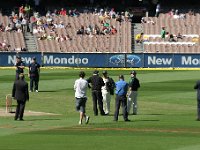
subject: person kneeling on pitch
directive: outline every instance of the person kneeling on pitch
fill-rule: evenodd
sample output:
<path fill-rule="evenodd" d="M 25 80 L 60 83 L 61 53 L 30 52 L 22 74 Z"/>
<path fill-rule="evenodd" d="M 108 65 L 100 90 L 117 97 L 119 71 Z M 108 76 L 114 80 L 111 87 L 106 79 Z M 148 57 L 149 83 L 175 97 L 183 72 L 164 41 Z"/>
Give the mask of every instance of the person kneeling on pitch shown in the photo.
<path fill-rule="evenodd" d="M 86 94 L 88 86 L 88 82 L 84 79 L 85 75 L 85 74 L 82 70 L 79 74 L 80 79 L 78 79 L 75 81 L 74 88 L 75 92 L 76 104 L 76 110 L 80 112 L 80 118 L 79 123 L 81 126 L 83 118 L 85 118 L 85 123 L 88 124 L 90 117 L 86 115 L 86 111 L 85 110 L 87 98 Z"/>

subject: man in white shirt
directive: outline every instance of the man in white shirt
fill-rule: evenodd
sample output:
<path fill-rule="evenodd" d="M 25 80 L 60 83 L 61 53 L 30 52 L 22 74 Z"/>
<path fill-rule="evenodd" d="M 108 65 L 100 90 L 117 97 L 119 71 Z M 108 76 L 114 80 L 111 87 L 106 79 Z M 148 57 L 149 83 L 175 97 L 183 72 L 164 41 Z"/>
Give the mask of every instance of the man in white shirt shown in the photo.
<path fill-rule="evenodd" d="M 76 104 L 76 110 L 80 112 L 80 118 L 79 123 L 81 126 L 83 118 L 85 118 L 85 123 L 88 124 L 90 117 L 86 115 L 85 110 L 87 98 L 86 94 L 88 86 L 88 82 L 84 79 L 85 75 L 85 74 L 82 70 L 79 74 L 80 79 L 78 79 L 75 81 L 74 88 L 75 92 Z"/>
<path fill-rule="evenodd" d="M 108 75 L 107 71 L 103 71 L 103 76 L 102 78 L 105 84 L 106 85 L 102 86 L 101 91 L 102 89 L 103 104 L 103 109 L 106 115 L 108 115 L 110 112 L 110 108 L 111 94 L 111 90 L 110 92 L 112 85 L 111 81 L 114 82 L 113 80 L 108 77 Z"/>

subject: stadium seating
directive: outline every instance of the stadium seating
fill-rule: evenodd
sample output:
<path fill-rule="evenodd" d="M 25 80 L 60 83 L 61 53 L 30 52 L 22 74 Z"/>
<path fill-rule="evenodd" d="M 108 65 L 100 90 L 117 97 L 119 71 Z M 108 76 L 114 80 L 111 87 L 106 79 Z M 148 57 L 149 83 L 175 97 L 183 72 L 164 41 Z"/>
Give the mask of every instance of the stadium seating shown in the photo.
<path fill-rule="evenodd" d="M 68 35 L 73 39 L 60 42 L 62 41 L 48 40 L 49 41 L 43 40 L 37 40 L 39 48 L 39 51 L 46 52 L 59 52 L 72 53 L 70 52 L 77 53 L 92 53 L 103 52 L 126 53 L 130 53 L 132 52 L 131 47 L 131 22 L 124 22 L 120 23 L 113 19 L 110 20 L 110 24 L 116 27 L 117 31 L 117 35 L 92 35 L 91 37 L 88 35 L 77 35 L 77 31 L 80 27 L 80 25 L 86 26 L 93 25 L 101 26 L 100 22 L 99 21 L 99 16 L 91 13 L 88 14 L 84 13 L 79 16 L 80 17 L 60 16 L 55 16 L 53 19 L 57 22 L 63 22 L 65 26 L 69 23 L 71 24 L 71 28 L 66 28 L 68 29 L 63 28 L 61 29 L 57 28 L 56 31 L 59 35 Z M 48 28 L 46 28 L 46 33 L 49 34 L 50 32 Z M 35 36 L 39 36 L 38 34 Z"/>
<path fill-rule="evenodd" d="M 164 53 L 200 53 L 199 49 L 200 47 L 199 43 L 200 27 L 200 14 L 196 12 L 196 15 L 191 15 L 188 13 L 183 14 L 183 18 L 174 18 L 174 16 L 171 16 L 167 13 L 162 13 L 157 17 L 153 17 L 143 18 L 146 20 L 150 20 L 154 23 L 142 23 L 145 40 L 144 41 L 144 52 L 153 53 L 159 53 L 157 52 Z M 165 27 L 167 33 L 172 34 L 176 37 L 179 33 L 183 36 L 179 40 L 178 38 L 176 42 L 168 42 L 168 38 L 167 36 L 165 40 L 161 39 L 161 34 L 160 36 L 161 28 Z"/>

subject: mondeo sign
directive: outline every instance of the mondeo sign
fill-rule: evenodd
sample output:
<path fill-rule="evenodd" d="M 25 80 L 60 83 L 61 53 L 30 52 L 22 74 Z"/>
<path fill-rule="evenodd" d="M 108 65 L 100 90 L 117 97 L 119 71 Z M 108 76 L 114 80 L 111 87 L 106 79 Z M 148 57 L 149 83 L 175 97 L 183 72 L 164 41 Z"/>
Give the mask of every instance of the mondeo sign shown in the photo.
<path fill-rule="evenodd" d="M 23 58 L 22 59 L 26 65 L 27 66 L 31 63 L 32 57 L 36 57 L 38 62 L 42 65 L 47 66 L 52 66 L 75 67 L 113 67 L 113 68 L 117 67 L 119 68 L 128 67 L 135 68 L 133 67 L 155 68 L 159 68 L 178 67 L 187 68 L 191 67 L 195 68 L 200 67 L 200 54 L 146 54 L 140 53 L 142 54 L 127 54 L 113 53 L 115 54 L 107 53 L 90 53 L 92 54 L 75 53 L 23 53 L 18 54 Z M 6 53 L 0 53 L 0 66 L 14 66 L 16 61 L 16 53 L 8 52 L 4 52 Z"/>

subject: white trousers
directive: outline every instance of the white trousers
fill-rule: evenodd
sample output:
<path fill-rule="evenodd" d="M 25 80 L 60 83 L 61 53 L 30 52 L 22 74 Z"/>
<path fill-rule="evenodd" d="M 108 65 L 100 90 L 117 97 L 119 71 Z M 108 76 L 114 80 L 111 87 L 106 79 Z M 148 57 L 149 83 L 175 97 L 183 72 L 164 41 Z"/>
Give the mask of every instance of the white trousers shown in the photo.
<path fill-rule="evenodd" d="M 110 106 L 111 96 L 109 92 L 105 91 L 102 90 L 103 104 L 103 109 L 106 115 L 107 114 L 110 112 Z"/>
<path fill-rule="evenodd" d="M 131 91 L 129 94 L 128 98 L 127 109 L 127 110 L 130 115 L 130 110 L 132 106 L 133 108 L 133 114 L 137 114 L 137 107 L 138 109 L 137 102 L 137 98 L 138 94 L 137 91 Z"/>

